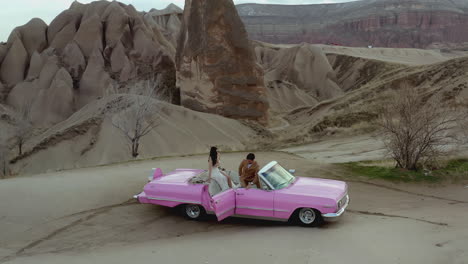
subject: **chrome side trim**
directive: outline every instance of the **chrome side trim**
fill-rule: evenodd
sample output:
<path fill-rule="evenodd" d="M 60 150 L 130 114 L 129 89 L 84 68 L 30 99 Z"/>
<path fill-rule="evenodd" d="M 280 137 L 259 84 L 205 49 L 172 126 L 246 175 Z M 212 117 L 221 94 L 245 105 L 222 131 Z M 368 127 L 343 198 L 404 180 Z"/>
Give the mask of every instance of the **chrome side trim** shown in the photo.
<path fill-rule="evenodd" d="M 151 197 L 147 196 L 146 198 L 152 200 L 166 201 L 177 202 L 193 204 L 200 204 L 200 202 L 198 201 L 190 201 L 184 200 L 172 199 L 156 197 Z"/>
<path fill-rule="evenodd" d="M 235 207 L 238 209 L 244 209 L 259 210 L 270 211 L 274 211 L 273 209 L 261 208 L 254 207 L 240 206 Z"/>
<path fill-rule="evenodd" d="M 234 206 L 232 207 L 231 207 L 221 212 L 220 214 L 216 214 L 217 217 L 218 215 L 218 217 L 223 215 L 230 211 L 235 209 L 237 207 Z"/>
<path fill-rule="evenodd" d="M 350 198 L 349 200 L 349 195 L 347 195 L 347 202 L 338 212 L 334 213 L 332 213 L 322 214 L 322 217 L 327 220 L 332 221 L 341 216 L 345 211 L 345 210 L 349 204 Z"/>
<path fill-rule="evenodd" d="M 236 214 L 231 217 L 245 218 L 250 219 L 267 220 L 272 221 L 287 222 L 288 220 L 288 219 L 272 217 L 266 217 L 258 216 L 246 215 Z"/>
<path fill-rule="evenodd" d="M 289 212 L 288 210 L 274 209 L 260 208 L 254 207 L 242 206 L 238 206 L 235 208 L 242 209 L 246 209 L 257 210 L 270 211 L 285 212 Z"/>

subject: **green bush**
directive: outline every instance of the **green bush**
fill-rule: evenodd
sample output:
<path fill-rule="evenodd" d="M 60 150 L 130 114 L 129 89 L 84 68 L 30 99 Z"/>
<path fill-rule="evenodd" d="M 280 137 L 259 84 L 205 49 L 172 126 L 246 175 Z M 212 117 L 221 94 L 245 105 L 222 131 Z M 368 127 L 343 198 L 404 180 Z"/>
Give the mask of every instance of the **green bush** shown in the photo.
<path fill-rule="evenodd" d="M 462 180 L 468 180 L 468 159 L 456 159 L 447 161 L 446 164 L 439 169 L 430 171 L 428 170 L 418 170 L 414 171 L 400 168 L 388 167 L 373 165 L 369 162 L 351 162 L 342 165 L 351 172 L 353 176 L 364 176 L 370 179 L 380 179 L 397 182 L 435 182 L 446 181 L 446 180 L 454 182 Z"/>

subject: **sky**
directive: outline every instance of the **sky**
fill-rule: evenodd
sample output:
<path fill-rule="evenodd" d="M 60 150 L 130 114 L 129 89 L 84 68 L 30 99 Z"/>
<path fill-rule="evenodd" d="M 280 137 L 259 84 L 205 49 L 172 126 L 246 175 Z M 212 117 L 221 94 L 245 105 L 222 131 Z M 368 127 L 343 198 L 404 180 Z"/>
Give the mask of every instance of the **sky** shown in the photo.
<path fill-rule="evenodd" d="M 0 41 L 6 41 L 12 30 L 16 27 L 24 24 L 34 17 L 38 17 L 42 19 L 48 24 L 60 13 L 68 8 L 74 0 L 12 0 L 7 1 L 3 0 L 1 4 L 0 15 Z M 183 7 L 185 0 L 120 0 L 120 2 L 134 5 L 138 11 L 147 11 L 153 8 L 161 9 L 165 8 L 168 4 L 173 3 L 181 7 Z M 234 4 L 249 3 L 276 4 L 306 4 L 329 3 L 347 2 L 352 0 L 234 0 Z M 79 0 L 79 2 L 84 3 L 92 2 L 92 0 Z"/>

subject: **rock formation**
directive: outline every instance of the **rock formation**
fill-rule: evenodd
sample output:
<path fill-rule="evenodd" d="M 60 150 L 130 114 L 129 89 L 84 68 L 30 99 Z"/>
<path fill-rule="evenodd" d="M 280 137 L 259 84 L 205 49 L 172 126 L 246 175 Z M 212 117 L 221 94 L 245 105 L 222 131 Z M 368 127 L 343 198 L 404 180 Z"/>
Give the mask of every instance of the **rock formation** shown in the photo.
<path fill-rule="evenodd" d="M 333 4 L 299 5 L 272 5 L 250 4 L 237 5 L 237 8 L 251 39 L 272 43 L 299 43 L 304 42 L 313 43 L 336 44 L 346 46 L 364 46 L 425 48 L 433 43 L 459 43 L 468 41 L 466 30 L 468 26 L 468 2 L 463 0 L 363 0 L 353 2 Z"/>
<path fill-rule="evenodd" d="M 177 73 L 177 84 L 181 91 L 181 104 L 194 110 L 219 114 L 227 117 L 260 121 L 266 123 L 269 106 L 263 81 L 263 73 L 261 67 L 256 64 L 254 52 L 247 38 L 247 34 L 234 6 L 232 0 L 202 0 L 196 1 L 186 0 L 176 57 Z"/>
<path fill-rule="evenodd" d="M 136 83 L 146 80 L 161 80 L 161 84 L 154 84 L 163 89 L 168 89 L 170 93 L 179 94 L 175 89 L 175 47 L 161 33 L 161 27 L 153 23 L 145 13 L 137 12 L 133 6 L 117 2 L 97 1 L 86 5 L 75 1 L 70 8 L 59 15 L 47 26 L 41 19 L 33 19 L 25 25 L 17 28 L 11 34 L 6 44 L 0 44 L 0 103 L 5 102 L 17 109 L 24 104 L 32 104 L 33 120 L 35 124 L 46 127 L 64 120 L 83 106 L 111 92 L 124 91 Z M 151 19 L 159 19 L 155 13 Z"/>
<path fill-rule="evenodd" d="M 266 82 L 277 81 L 288 82 L 293 84 L 311 96 L 320 101 L 324 100 L 331 99 L 344 93 L 335 82 L 336 77 L 334 71 L 321 48 L 308 44 L 303 43 L 299 45 L 293 45 L 289 47 L 283 47 L 259 42 L 255 42 L 255 48 L 257 59 L 264 69 Z"/>
<path fill-rule="evenodd" d="M 145 15 L 145 19 L 154 25 L 158 27 L 159 30 L 167 40 L 171 43 L 175 50 L 177 46 L 177 40 L 180 28 L 181 28 L 181 22 L 182 18 L 183 10 L 174 4 L 170 4 L 168 7 L 162 10 L 153 9 Z"/>

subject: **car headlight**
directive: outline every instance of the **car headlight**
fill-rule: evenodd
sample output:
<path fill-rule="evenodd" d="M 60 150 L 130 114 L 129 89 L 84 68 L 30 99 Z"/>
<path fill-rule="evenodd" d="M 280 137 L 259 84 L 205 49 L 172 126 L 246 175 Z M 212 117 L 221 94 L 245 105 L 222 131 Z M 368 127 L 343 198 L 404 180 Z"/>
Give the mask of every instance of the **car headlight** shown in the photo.
<path fill-rule="evenodd" d="M 342 206 L 342 202 L 343 204 L 342 200 L 340 200 L 337 205 L 338 207 L 339 210 Z"/>

